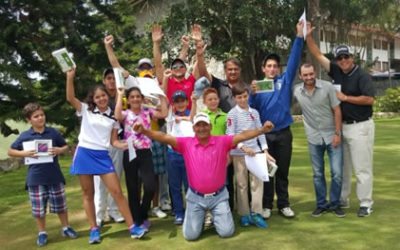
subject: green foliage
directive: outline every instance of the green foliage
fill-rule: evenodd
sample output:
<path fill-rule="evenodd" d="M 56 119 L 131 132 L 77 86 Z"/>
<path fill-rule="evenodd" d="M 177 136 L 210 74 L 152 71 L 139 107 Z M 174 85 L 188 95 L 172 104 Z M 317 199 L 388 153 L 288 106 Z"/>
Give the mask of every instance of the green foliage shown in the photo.
<path fill-rule="evenodd" d="M 385 94 L 385 95 L 377 97 L 374 107 L 376 111 L 387 112 L 400 112 L 400 87 L 396 87 L 398 88 L 390 88 L 386 89 Z"/>

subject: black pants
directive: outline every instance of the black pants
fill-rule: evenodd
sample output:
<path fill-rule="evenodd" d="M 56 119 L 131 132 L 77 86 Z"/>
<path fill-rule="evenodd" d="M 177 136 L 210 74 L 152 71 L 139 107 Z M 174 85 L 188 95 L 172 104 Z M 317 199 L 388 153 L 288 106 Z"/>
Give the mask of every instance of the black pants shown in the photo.
<path fill-rule="evenodd" d="M 268 151 L 271 156 L 275 158 L 278 168 L 274 178 L 270 178 L 270 182 L 264 182 L 263 207 L 272 209 L 273 205 L 275 191 L 277 196 L 277 205 L 278 209 L 290 206 L 289 200 L 288 187 L 289 183 L 288 178 L 292 152 L 292 142 L 293 140 L 292 133 L 289 126 L 286 128 L 276 132 L 266 134 L 266 137 L 268 145 Z"/>
<path fill-rule="evenodd" d="M 143 149 L 141 150 L 136 150 L 137 155 L 135 159 L 129 162 L 129 154 L 127 149 L 124 153 L 123 164 L 125 174 L 125 178 L 128 195 L 128 199 L 130 210 L 134 220 L 135 225 L 140 225 L 148 218 L 148 214 L 155 191 L 156 176 L 155 176 L 152 159 L 152 154 L 150 149 Z M 141 192 L 140 187 L 139 174 L 143 184 L 143 197 L 141 202 Z"/>
<path fill-rule="evenodd" d="M 235 197 L 234 186 L 234 170 L 233 163 L 232 163 L 228 165 L 227 170 L 227 182 L 226 186 L 229 194 L 229 204 L 232 212 L 234 209 L 234 201 Z"/>

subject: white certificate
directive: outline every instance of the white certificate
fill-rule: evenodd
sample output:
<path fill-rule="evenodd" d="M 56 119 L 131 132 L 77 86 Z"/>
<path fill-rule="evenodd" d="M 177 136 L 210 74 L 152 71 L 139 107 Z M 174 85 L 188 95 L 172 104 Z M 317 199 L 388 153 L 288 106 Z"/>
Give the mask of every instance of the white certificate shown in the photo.
<path fill-rule="evenodd" d="M 247 169 L 255 176 L 261 180 L 265 182 L 269 182 L 269 176 L 267 162 L 265 153 L 261 153 L 263 154 L 256 154 L 255 156 L 251 156 L 245 155 L 245 161 Z"/>
<path fill-rule="evenodd" d="M 40 156 L 39 154 L 37 158 L 29 157 L 25 157 L 24 159 L 24 163 L 25 165 L 38 164 L 45 163 L 49 163 L 53 162 L 53 156 L 49 156 L 48 154 L 46 155 L 45 155 Z M 37 140 L 32 140 L 34 141 L 29 141 L 23 142 L 23 150 L 36 150 L 38 145 Z M 47 146 L 52 146 L 51 144 L 51 140 L 46 140 Z M 42 141 L 44 140 L 40 140 L 38 141 Z M 47 142 L 50 141 L 50 143 Z"/>

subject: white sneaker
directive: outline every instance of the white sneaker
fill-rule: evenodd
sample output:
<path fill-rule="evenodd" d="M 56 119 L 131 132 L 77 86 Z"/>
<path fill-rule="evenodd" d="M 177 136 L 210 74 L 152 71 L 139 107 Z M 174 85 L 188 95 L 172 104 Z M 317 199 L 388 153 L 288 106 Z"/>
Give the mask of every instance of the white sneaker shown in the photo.
<path fill-rule="evenodd" d="M 172 208 L 170 204 L 166 202 L 161 205 L 161 210 L 166 211 L 170 211 Z"/>
<path fill-rule="evenodd" d="M 262 210 L 262 214 L 261 214 L 264 219 L 269 219 L 271 216 L 271 209 L 267 208 L 265 208 Z"/>
<path fill-rule="evenodd" d="M 111 212 L 109 212 L 109 215 L 110 219 L 117 223 L 121 223 L 125 221 L 125 220 L 121 215 L 119 212 L 115 211 Z"/>
<path fill-rule="evenodd" d="M 280 212 L 284 217 L 289 218 L 293 218 L 295 215 L 294 211 L 289 207 L 285 207 L 285 208 L 280 209 Z"/>
<path fill-rule="evenodd" d="M 167 214 L 164 212 L 158 207 L 154 207 L 152 210 L 152 214 L 153 216 L 157 216 L 159 218 L 163 218 L 167 217 Z"/>

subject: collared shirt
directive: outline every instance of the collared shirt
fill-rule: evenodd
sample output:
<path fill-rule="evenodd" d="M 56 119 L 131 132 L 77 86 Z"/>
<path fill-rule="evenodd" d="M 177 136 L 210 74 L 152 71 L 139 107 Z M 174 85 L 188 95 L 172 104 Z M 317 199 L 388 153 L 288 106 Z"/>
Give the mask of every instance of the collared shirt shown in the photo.
<path fill-rule="evenodd" d="M 170 103 L 173 103 L 172 96 L 176 91 L 181 90 L 185 93 L 188 99 L 189 104 L 187 108 L 190 110 L 191 108 L 191 96 L 194 89 L 194 85 L 196 80 L 192 74 L 190 74 L 188 78 L 184 78 L 183 80 L 179 82 L 174 78 L 170 78 L 168 79 L 167 96 Z"/>
<path fill-rule="evenodd" d="M 53 162 L 49 163 L 33 164 L 29 166 L 26 182 L 26 186 L 47 185 L 51 185 L 55 184 L 64 183 L 65 185 L 65 180 L 60 168 L 58 160 L 58 156 L 53 157 Z M 16 140 L 12 143 L 11 148 L 17 150 L 23 150 L 23 142 L 31 141 L 36 140 L 52 140 L 52 147 L 62 147 L 66 145 L 65 141 L 61 134 L 55 129 L 50 127 L 46 127 L 42 133 L 35 132 L 32 128 L 21 133 Z"/>
<path fill-rule="evenodd" d="M 177 145 L 174 150 L 182 154 L 184 158 L 189 185 L 191 187 L 201 193 L 211 193 L 216 191 L 225 185 L 227 169 L 227 155 L 229 151 L 233 146 L 233 136 L 223 136 L 210 136 L 208 144 L 204 145 L 200 144 L 196 137 L 177 137 Z"/>
<path fill-rule="evenodd" d="M 279 131 L 289 126 L 293 123 L 293 119 L 291 113 L 292 85 L 297 73 L 297 69 L 300 63 L 304 41 L 304 39 L 300 37 L 296 37 L 291 50 L 287 65 L 286 72 L 274 79 L 274 91 L 254 94 L 250 94 L 249 102 L 250 106 L 256 109 L 260 114 L 261 122 L 263 123 L 268 120 L 274 124 L 273 132 Z"/>
<path fill-rule="evenodd" d="M 124 130 L 124 139 L 132 138 L 134 149 L 147 149 L 151 148 L 151 139 L 141 133 L 137 133 L 133 130 L 133 126 L 137 121 L 143 124 L 144 128 L 149 129 L 151 125 L 151 120 L 154 114 L 152 109 L 142 108 L 139 114 L 136 114 L 132 111 L 128 109 L 121 112 L 124 118 L 123 120 Z"/>
<path fill-rule="evenodd" d="M 219 108 L 218 108 L 217 112 L 212 112 L 207 108 L 203 110 L 208 116 L 210 120 L 212 127 L 211 131 L 211 135 L 225 135 L 226 131 L 226 126 L 227 114 L 224 112 Z"/>
<path fill-rule="evenodd" d="M 236 103 L 234 99 L 232 94 L 232 90 L 230 86 L 226 80 L 222 80 L 214 76 L 213 75 L 212 80 L 211 87 L 217 89 L 219 98 L 220 100 L 219 104 L 219 108 L 221 108 L 223 112 L 227 113 L 234 107 Z"/>
<path fill-rule="evenodd" d="M 365 72 L 357 65 L 347 74 L 343 72 L 340 68 L 335 62 L 331 61 L 330 66 L 330 72 L 328 73 L 333 79 L 335 84 L 341 84 L 341 92 L 346 95 L 353 96 L 367 96 L 374 97 L 376 93 L 376 90 L 370 75 Z M 360 105 L 354 104 L 347 102 L 341 102 L 342 117 L 343 121 L 363 121 L 368 119 L 372 117 L 373 111 L 372 105 Z"/>
<path fill-rule="evenodd" d="M 328 145 L 332 143 L 335 132 L 335 123 L 334 114 L 332 109 L 340 104 L 340 101 L 337 99 L 335 87 L 329 82 L 317 80 L 315 87 L 312 93 L 308 92 L 303 83 L 296 85 L 294 91 L 294 95 L 298 101 L 301 107 L 303 115 L 303 121 L 308 141 L 312 144 L 317 145 L 321 145 L 324 143 Z"/>
<path fill-rule="evenodd" d="M 77 112 L 77 116 L 82 116 L 82 120 L 79 137 L 78 136 L 79 141 L 78 145 L 89 149 L 100 150 L 107 150 L 110 146 L 110 141 L 112 129 L 119 129 L 120 127 L 118 122 L 112 115 L 112 111 L 109 107 L 105 112 L 101 112 L 96 108 L 92 111 L 88 110 L 88 105 L 85 103 L 81 103 L 81 112 Z"/>
<path fill-rule="evenodd" d="M 255 129 L 262 127 L 258 111 L 249 107 L 248 110 L 242 109 L 237 105 L 228 112 L 227 119 L 227 128 L 226 135 L 233 135 L 238 134 L 246 130 Z M 262 134 L 257 137 L 241 142 L 247 147 L 249 147 L 256 152 L 262 151 L 268 148 L 265 136 Z M 230 151 L 230 155 L 246 155 L 240 148 L 236 148 Z"/>

